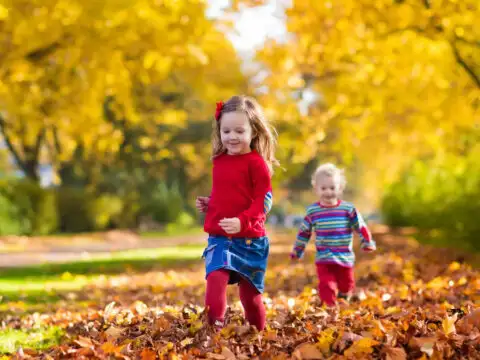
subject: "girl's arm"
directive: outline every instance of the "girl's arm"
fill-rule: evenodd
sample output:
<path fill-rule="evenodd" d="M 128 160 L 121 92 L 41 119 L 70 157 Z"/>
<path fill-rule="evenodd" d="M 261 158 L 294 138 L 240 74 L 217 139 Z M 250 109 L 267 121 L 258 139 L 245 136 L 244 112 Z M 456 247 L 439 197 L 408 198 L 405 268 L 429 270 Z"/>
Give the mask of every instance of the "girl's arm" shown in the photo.
<path fill-rule="evenodd" d="M 354 208 L 353 209 L 350 214 L 350 219 L 351 225 L 356 231 L 359 235 L 361 240 L 361 248 L 366 251 L 372 251 L 376 250 L 376 244 L 372 237 L 370 232 L 363 218 L 359 212 Z"/>
<path fill-rule="evenodd" d="M 259 158 L 251 164 L 251 172 L 253 187 L 253 201 L 249 208 L 237 216 L 240 221 L 240 231 L 244 232 L 254 229 L 263 228 L 266 218 L 266 217 L 272 206 L 272 197 L 271 178 L 266 164 L 262 158 Z"/>
<path fill-rule="evenodd" d="M 296 241 L 292 252 L 290 256 L 293 258 L 301 259 L 303 257 L 306 246 L 310 240 L 312 229 L 312 223 L 309 215 L 307 214 L 304 219 L 300 227 L 298 232 Z"/>

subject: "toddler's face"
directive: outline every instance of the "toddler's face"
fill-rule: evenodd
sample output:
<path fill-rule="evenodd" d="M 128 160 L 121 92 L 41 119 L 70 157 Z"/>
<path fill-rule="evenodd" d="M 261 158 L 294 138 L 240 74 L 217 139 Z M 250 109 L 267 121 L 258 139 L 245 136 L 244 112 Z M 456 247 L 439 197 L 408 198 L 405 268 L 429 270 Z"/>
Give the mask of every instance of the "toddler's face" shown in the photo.
<path fill-rule="evenodd" d="M 231 155 L 238 155 L 247 153 L 251 151 L 250 146 L 252 139 L 252 128 L 246 114 L 242 112 L 229 112 L 222 115 L 221 120 L 220 129 L 221 141 L 223 145 L 227 149 L 227 153 Z"/>
<path fill-rule="evenodd" d="M 333 176 L 320 175 L 316 180 L 315 189 L 320 200 L 321 204 L 331 205 L 335 205 L 340 197 L 342 191 L 339 179 L 337 177 Z"/>

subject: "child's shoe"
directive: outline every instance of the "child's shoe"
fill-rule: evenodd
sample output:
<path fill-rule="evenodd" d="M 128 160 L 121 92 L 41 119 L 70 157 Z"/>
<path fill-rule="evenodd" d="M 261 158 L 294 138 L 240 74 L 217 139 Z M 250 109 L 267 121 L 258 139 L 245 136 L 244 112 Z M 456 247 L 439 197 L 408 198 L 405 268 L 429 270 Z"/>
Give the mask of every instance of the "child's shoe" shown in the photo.
<path fill-rule="evenodd" d="M 350 293 L 343 293 L 339 292 L 337 296 L 337 297 L 339 300 L 341 299 L 348 303 L 349 303 L 352 297 L 352 294 Z"/>

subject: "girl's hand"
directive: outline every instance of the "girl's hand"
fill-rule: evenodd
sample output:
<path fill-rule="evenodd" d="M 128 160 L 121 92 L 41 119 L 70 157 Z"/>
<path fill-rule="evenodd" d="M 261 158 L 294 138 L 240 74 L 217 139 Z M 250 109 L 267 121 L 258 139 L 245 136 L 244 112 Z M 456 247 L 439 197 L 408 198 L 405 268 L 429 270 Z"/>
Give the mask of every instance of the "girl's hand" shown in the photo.
<path fill-rule="evenodd" d="M 294 253 L 293 252 L 289 254 L 289 255 L 291 262 L 297 262 L 299 260 L 298 256 Z"/>
<path fill-rule="evenodd" d="M 223 219 L 219 222 L 219 226 L 228 234 L 234 234 L 240 232 L 241 228 L 241 226 L 240 219 L 235 217 L 236 218 L 227 218 Z"/>
<path fill-rule="evenodd" d="M 204 197 L 200 196 L 196 198 L 196 206 L 197 210 L 201 212 L 206 213 L 208 209 L 208 204 L 210 200 L 210 198 L 208 197 Z"/>

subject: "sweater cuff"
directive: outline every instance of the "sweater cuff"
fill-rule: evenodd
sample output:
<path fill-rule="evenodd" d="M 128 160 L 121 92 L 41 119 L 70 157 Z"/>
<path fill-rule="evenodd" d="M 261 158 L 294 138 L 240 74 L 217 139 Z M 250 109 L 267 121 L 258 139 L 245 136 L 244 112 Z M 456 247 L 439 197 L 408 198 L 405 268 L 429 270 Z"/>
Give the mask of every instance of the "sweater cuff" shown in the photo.
<path fill-rule="evenodd" d="M 241 226 L 240 231 L 243 232 L 247 230 L 248 228 L 248 217 L 244 214 L 240 214 L 238 217 L 240 221 Z"/>

